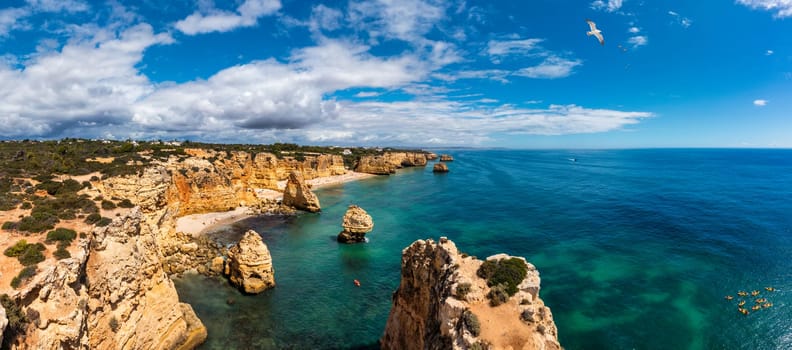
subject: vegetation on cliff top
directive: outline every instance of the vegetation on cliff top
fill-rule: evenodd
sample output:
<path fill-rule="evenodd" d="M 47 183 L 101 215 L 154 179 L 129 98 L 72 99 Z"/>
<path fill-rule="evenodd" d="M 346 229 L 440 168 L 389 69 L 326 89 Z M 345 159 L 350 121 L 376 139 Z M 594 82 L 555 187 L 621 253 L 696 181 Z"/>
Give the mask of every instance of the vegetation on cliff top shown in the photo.
<path fill-rule="evenodd" d="M 490 293 L 488 295 L 493 306 L 499 305 L 515 294 L 518 290 L 518 286 L 527 275 L 527 267 L 524 261 L 518 258 L 509 258 L 511 259 L 487 260 L 481 265 L 477 271 L 477 275 L 487 281 L 487 285 L 491 287 Z"/>
<path fill-rule="evenodd" d="M 398 151 L 392 148 L 335 147 L 331 146 L 305 146 L 289 143 L 276 143 L 268 145 L 254 144 L 217 144 L 194 142 L 132 141 L 87 140 L 83 139 L 67 138 L 56 141 L 8 141 L 0 142 L 0 193 L 9 192 L 2 190 L 12 178 L 31 178 L 41 175 L 48 176 L 52 174 L 83 175 L 98 171 L 108 177 L 138 173 L 153 160 L 165 161 L 171 156 L 186 157 L 184 150 L 188 148 L 204 149 L 218 151 L 242 151 L 253 153 L 267 152 L 275 154 L 279 159 L 288 156 L 301 160 L 307 155 L 318 154 L 342 155 L 346 166 L 351 166 L 359 156 L 379 154 L 383 151 Z"/>

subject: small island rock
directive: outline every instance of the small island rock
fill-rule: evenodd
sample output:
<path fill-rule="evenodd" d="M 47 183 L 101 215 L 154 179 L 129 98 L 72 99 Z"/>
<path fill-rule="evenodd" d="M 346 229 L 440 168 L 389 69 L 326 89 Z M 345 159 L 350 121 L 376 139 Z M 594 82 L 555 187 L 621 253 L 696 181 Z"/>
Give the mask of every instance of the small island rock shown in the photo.
<path fill-rule="evenodd" d="M 338 241 L 344 243 L 356 243 L 365 241 L 365 234 L 369 232 L 373 229 L 373 221 L 370 215 L 363 209 L 355 205 L 350 205 L 343 218 L 342 226 L 344 229 L 337 237 Z"/>
<path fill-rule="evenodd" d="M 440 157 L 440 161 L 443 162 L 452 161 L 454 160 L 452 156 L 447 154 L 442 154 Z"/>
<path fill-rule="evenodd" d="M 248 230 L 240 241 L 228 251 L 228 256 L 225 274 L 228 275 L 231 282 L 242 289 L 247 293 L 256 294 L 275 286 L 274 273 L 270 252 L 258 233 L 252 230 Z"/>
<path fill-rule="evenodd" d="M 311 212 L 319 212 L 321 209 L 318 197 L 313 193 L 305 181 L 303 175 L 298 171 L 292 171 L 290 174 L 284 191 L 282 203 L 287 206 L 290 206 L 300 210 Z"/>
<path fill-rule="evenodd" d="M 445 173 L 449 172 L 448 166 L 444 163 L 435 163 L 433 167 L 433 172 L 436 173 Z"/>

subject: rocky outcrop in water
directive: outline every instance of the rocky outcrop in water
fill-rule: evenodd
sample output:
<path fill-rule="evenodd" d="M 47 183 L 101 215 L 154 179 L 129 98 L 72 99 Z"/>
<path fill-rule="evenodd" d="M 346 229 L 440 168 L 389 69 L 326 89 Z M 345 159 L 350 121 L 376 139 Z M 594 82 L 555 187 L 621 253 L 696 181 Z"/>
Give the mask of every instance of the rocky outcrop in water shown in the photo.
<path fill-rule="evenodd" d="M 438 159 L 438 155 L 434 153 L 430 152 L 429 151 L 426 155 L 426 159 L 429 161 L 430 161 Z"/>
<path fill-rule="evenodd" d="M 439 159 L 442 163 L 443 162 L 453 161 L 455 159 L 450 155 L 446 154 L 442 154 Z"/>
<path fill-rule="evenodd" d="M 344 243 L 357 243 L 365 241 L 365 234 L 369 232 L 373 229 L 373 221 L 371 216 L 363 209 L 355 205 L 350 205 L 343 218 L 342 224 L 343 230 L 337 237 L 337 241 Z"/>
<path fill-rule="evenodd" d="M 408 167 L 421 166 L 425 166 L 427 163 L 427 159 L 425 153 L 405 152 L 387 152 L 382 155 L 387 161 L 397 168 Z"/>
<path fill-rule="evenodd" d="M 252 230 L 248 230 L 240 241 L 228 251 L 228 255 L 225 272 L 233 284 L 239 287 L 247 293 L 256 294 L 275 286 L 274 273 L 271 256 L 267 247 L 258 233 Z"/>
<path fill-rule="evenodd" d="M 282 203 L 284 205 L 293 207 L 297 209 L 312 212 L 319 212 L 321 209 L 318 197 L 313 193 L 305 181 L 302 175 L 299 171 L 293 171 L 289 176 L 288 181 L 284 190 Z"/>
<path fill-rule="evenodd" d="M 459 253 L 454 243 L 442 237 L 437 243 L 431 240 L 418 240 L 402 251 L 401 283 L 392 298 L 393 303 L 381 344 L 382 349 L 416 350 L 421 349 L 468 349 L 472 348 L 517 349 L 561 349 L 557 339 L 557 331 L 550 311 L 539 297 L 539 275 L 534 266 L 526 262 L 527 274 L 517 293 L 503 304 L 495 307 L 490 306 L 485 297 L 490 290 L 485 281 L 477 276 L 476 272 L 483 262 Z M 497 256 L 492 259 L 502 258 L 507 256 Z"/>
<path fill-rule="evenodd" d="M 445 173 L 449 172 L 448 166 L 444 163 L 435 163 L 433 167 L 433 172 L 436 173 Z"/>

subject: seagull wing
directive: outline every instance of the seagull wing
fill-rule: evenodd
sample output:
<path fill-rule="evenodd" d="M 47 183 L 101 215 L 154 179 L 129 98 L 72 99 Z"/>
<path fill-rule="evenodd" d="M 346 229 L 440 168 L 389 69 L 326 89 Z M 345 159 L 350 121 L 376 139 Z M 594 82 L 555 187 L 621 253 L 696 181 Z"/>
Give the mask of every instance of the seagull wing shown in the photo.
<path fill-rule="evenodd" d="M 585 21 L 587 22 L 589 26 L 591 31 L 593 32 L 597 32 L 596 24 L 592 20 L 588 19 Z"/>
<path fill-rule="evenodd" d="M 601 45 L 604 45 L 604 39 L 600 32 L 598 31 L 594 33 L 594 36 L 597 38 Z"/>

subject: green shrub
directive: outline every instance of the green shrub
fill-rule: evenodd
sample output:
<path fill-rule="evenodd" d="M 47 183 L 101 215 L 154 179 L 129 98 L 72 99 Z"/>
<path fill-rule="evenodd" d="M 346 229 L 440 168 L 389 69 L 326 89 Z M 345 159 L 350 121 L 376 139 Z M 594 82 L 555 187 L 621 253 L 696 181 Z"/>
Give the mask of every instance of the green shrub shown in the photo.
<path fill-rule="evenodd" d="M 35 233 L 53 229 L 56 224 L 61 220 L 56 215 L 46 212 L 37 212 L 35 207 L 30 216 L 23 217 L 17 224 L 17 230 L 27 232 L 31 232 Z"/>
<path fill-rule="evenodd" d="M 22 334 L 28 322 L 24 314 L 21 309 L 22 308 L 6 294 L 2 294 L 0 297 L 0 303 L 5 310 L 8 322 L 5 332 L 3 334 L 3 338 L 2 349 L 9 349 L 18 335 Z"/>
<path fill-rule="evenodd" d="M 4 252 L 4 256 L 5 255 L 9 257 L 17 257 L 23 254 L 26 249 L 28 245 L 27 241 L 23 239 L 18 241 L 12 246 L 8 247 Z"/>
<path fill-rule="evenodd" d="M 71 257 L 71 256 L 68 250 L 67 250 L 63 247 L 59 247 L 53 254 L 53 256 L 58 260 L 69 258 Z"/>
<path fill-rule="evenodd" d="M 101 208 L 105 210 L 111 210 L 116 208 L 116 204 L 109 200 L 103 200 L 101 203 Z"/>
<path fill-rule="evenodd" d="M 95 224 L 101 220 L 102 218 L 100 214 L 98 213 L 92 213 L 88 215 L 84 221 L 85 223 L 90 224 Z"/>
<path fill-rule="evenodd" d="M 17 224 L 16 222 L 8 221 L 7 221 L 3 223 L 2 228 L 4 230 L 16 230 L 18 225 Z"/>
<path fill-rule="evenodd" d="M 112 219 L 106 217 L 102 217 L 99 222 L 96 223 L 96 226 L 102 227 L 107 226 L 111 223 L 112 223 Z"/>
<path fill-rule="evenodd" d="M 118 204 L 119 207 L 124 208 L 133 208 L 135 205 L 128 199 L 122 199 Z"/>
<path fill-rule="evenodd" d="M 77 236 L 76 231 L 70 229 L 64 228 L 58 228 L 54 230 L 47 233 L 46 243 L 52 243 L 56 241 L 63 242 L 70 244 Z"/>
<path fill-rule="evenodd" d="M 112 331 L 115 332 L 118 330 L 119 324 L 117 318 L 114 316 L 113 315 L 109 321 L 109 325 Z"/>
<path fill-rule="evenodd" d="M 19 262 L 24 266 L 28 266 L 36 264 L 45 260 L 45 258 L 42 253 L 43 249 L 43 245 L 39 244 L 29 244 L 25 250 L 18 258 Z"/>
<path fill-rule="evenodd" d="M 10 283 L 11 287 L 15 289 L 19 287 L 22 282 L 34 276 L 37 272 L 37 265 L 30 265 L 32 266 L 27 266 L 22 269 L 18 274 L 18 275 L 14 277 Z"/>
<path fill-rule="evenodd" d="M 465 326 L 470 332 L 474 337 L 479 337 L 481 329 L 480 327 L 480 323 L 476 315 L 474 314 L 468 309 L 462 313 L 461 318 Z"/>
<path fill-rule="evenodd" d="M 512 258 L 508 259 L 503 259 L 495 261 L 485 261 L 477 271 L 478 276 L 487 280 L 488 286 L 504 285 L 509 296 L 514 295 L 518 290 L 517 286 L 523 281 L 527 274 L 527 267 L 523 260 L 518 258 Z"/>
<path fill-rule="evenodd" d="M 33 207 L 33 205 L 29 202 L 25 201 L 25 203 L 24 201 L 20 207 L 20 209 L 26 210 L 34 208 Z"/>
<path fill-rule="evenodd" d="M 466 296 L 471 290 L 471 284 L 469 283 L 459 283 L 456 288 L 456 297 L 461 300 L 465 300 Z"/>
<path fill-rule="evenodd" d="M 486 295 L 490 300 L 490 306 L 497 306 L 507 302 L 510 296 L 507 290 L 507 286 L 503 284 L 499 284 L 491 287 L 490 292 Z"/>

